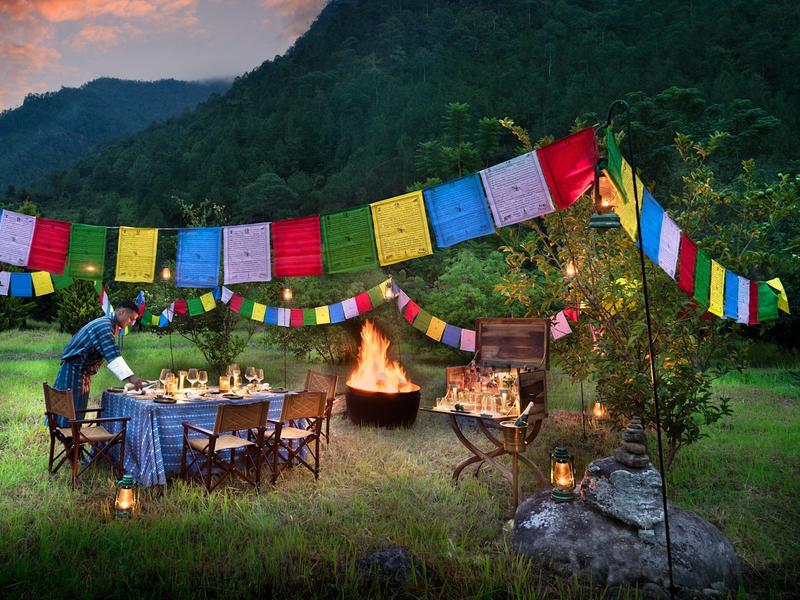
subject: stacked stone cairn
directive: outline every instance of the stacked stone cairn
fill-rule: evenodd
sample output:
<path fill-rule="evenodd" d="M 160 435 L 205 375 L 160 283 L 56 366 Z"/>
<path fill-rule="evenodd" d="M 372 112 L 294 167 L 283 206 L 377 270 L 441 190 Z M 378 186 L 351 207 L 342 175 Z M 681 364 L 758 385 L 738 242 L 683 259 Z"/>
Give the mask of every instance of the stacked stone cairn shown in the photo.
<path fill-rule="evenodd" d="M 617 448 L 613 451 L 614 458 L 620 463 L 627 466 L 635 468 L 641 468 L 645 467 L 650 463 L 650 459 L 647 454 L 646 439 L 644 430 L 640 419 L 636 417 L 630 421 L 628 426 L 623 433 L 623 443 L 621 447 Z"/>

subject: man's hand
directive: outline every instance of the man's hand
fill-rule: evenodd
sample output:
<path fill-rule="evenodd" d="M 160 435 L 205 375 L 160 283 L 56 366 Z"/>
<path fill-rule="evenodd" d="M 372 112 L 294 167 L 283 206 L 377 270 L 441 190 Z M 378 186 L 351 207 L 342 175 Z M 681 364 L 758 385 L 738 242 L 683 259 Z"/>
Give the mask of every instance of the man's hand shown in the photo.
<path fill-rule="evenodd" d="M 149 382 L 134 375 L 132 375 L 125 380 L 125 381 L 133 385 L 134 389 L 139 390 L 144 386 L 149 384 Z"/>

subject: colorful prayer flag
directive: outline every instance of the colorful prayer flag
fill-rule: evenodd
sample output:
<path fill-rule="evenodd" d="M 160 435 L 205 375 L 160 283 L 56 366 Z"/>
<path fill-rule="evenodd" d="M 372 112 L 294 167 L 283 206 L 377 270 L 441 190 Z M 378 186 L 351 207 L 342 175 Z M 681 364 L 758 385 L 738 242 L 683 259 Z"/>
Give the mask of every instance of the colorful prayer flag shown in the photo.
<path fill-rule="evenodd" d="M 58 290 L 66 288 L 74 283 L 74 279 L 68 275 L 59 275 L 51 274 L 51 278 L 55 289 Z M 65 268 L 65 272 L 67 272 L 69 268 L 68 264 Z"/>
<path fill-rule="evenodd" d="M 224 247 L 224 281 L 225 285 L 248 282 L 271 281 L 270 243 L 269 222 L 226 227 L 223 229 Z"/>
<path fill-rule="evenodd" d="M 220 299 L 223 304 L 228 304 L 233 296 L 234 292 L 228 288 L 224 286 L 222 286 L 220 295 Z"/>
<path fill-rule="evenodd" d="M 634 195 L 633 174 L 631 167 L 628 162 L 622 159 L 621 181 L 622 187 L 617 189 L 618 194 L 614 210 L 618 215 L 623 228 L 633 240 L 638 242 L 638 235 L 636 211 L 636 202 L 638 198 L 639 208 L 642 202 L 645 188 L 638 176 L 636 176 L 636 196 Z"/>
<path fill-rule="evenodd" d="M 441 342 L 450 346 L 458 349 L 460 343 L 462 328 L 452 325 L 448 323 L 445 327 L 441 340 Z"/>
<path fill-rule="evenodd" d="M 460 350 L 470 352 L 475 352 L 476 331 L 467 329 L 462 329 L 461 335 L 460 346 Z"/>
<path fill-rule="evenodd" d="M 290 309 L 290 323 L 291 327 L 302 327 L 304 322 L 303 313 L 303 309 Z"/>
<path fill-rule="evenodd" d="M 331 273 L 347 272 L 378 267 L 378 260 L 376 251 L 374 230 L 371 217 L 371 211 L 369 205 L 321 216 L 322 238 L 326 272 Z"/>
<path fill-rule="evenodd" d="M 433 315 L 423 309 L 420 309 L 412 325 L 414 328 L 427 335 L 427 332 L 433 318 Z"/>
<path fill-rule="evenodd" d="M 311 326 L 316 325 L 316 312 L 314 308 L 306 308 L 302 309 L 303 317 L 303 326 Z"/>
<path fill-rule="evenodd" d="M 216 303 L 212 293 L 208 292 L 201 295 L 200 298 L 204 311 L 207 312 L 212 310 L 216 307 Z"/>
<path fill-rule="evenodd" d="M 495 231 L 481 183 L 479 174 L 472 174 L 465 177 L 426 189 L 423 193 L 431 224 L 435 235 L 437 246 L 441 248 L 448 247 L 463 241 L 490 234 Z"/>
<path fill-rule="evenodd" d="M 36 221 L 35 217 L 3 209 L 0 219 L 0 262 L 22 267 L 27 266 Z"/>
<path fill-rule="evenodd" d="M 233 311 L 237 313 L 241 312 L 242 305 L 244 298 L 240 295 L 234 293 L 231 298 L 228 304 L 229 308 Z"/>
<path fill-rule="evenodd" d="M 778 318 L 778 303 L 780 296 L 780 292 L 772 287 L 768 282 L 758 282 L 758 322 L 762 323 L 769 320 L 773 320 Z"/>
<path fill-rule="evenodd" d="M 432 315 L 430 322 L 426 331 L 426 335 L 431 338 L 437 341 L 440 341 L 445 329 L 446 323 L 440 319 Z"/>
<path fill-rule="evenodd" d="M 323 275 L 322 262 L 320 217 L 316 215 L 272 223 L 272 235 L 274 270 L 274 277 L 311 276 Z"/>
<path fill-rule="evenodd" d="M 695 271 L 695 284 L 693 298 L 701 305 L 705 307 L 709 307 L 711 270 L 711 261 L 707 254 L 702 250 L 698 249 L 696 254 Z"/>
<path fill-rule="evenodd" d="M 239 313 L 242 317 L 250 319 L 253 317 L 255 302 L 251 299 L 247 298 L 243 298 L 241 304 Z"/>
<path fill-rule="evenodd" d="M 72 225 L 68 222 L 44 218 L 37 218 L 32 238 L 28 262 L 28 269 L 58 274 L 63 274 L 70 241 L 70 229 Z"/>
<path fill-rule="evenodd" d="M 178 245 L 176 267 L 176 287 L 183 288 L 187 287 L 198 288 L 212 288 L 219 285 L 219 272 L 221 241 L 221 227 L 203 227 L 199 228 L 180 229 L 178 233 Z"/>
<path fill-rule="evenodd" d="M 315 320 L 317 325 L 328 324 L 331 322 L 328 306 L 320 306 L 315 308 L 316 315 Z"/>
<path fill-rule="evenodd" d="M 22 273 L 12 272 L 11 275 L 10 284 L 11 296 L 18 297 L 33 297 L 33 290 L 32 279 L 30 273 Z"/>
<path fill-rule="evenodd" d="M 290 327 L 291 323 L 290 324 L 291 318 L 291 310 L 284 308 L 278 308 L 278 325 L 282 327 Z"/>
<path fill-rule="evenodd" d="M 730 271 L 726 270 L 725 273 L 724 300 L 724 317 L 736 320 L 738 316 L 738 293 L 739 277 Z"/>
<path fill-rule="evenodd" d="M 264 321 L 266 324 L 278 326 L 279 322 L 279 310 L 277 307 L 267 306 L 265 313 Z"/>
<path fill-rule="evenodd" d="M 644 191 L 641 216 L 642 238 L 643 249 L 646 256 L 653 262 L 659 264 L 659 255 L 662 227 L 665 211 L 645 187 Z"/>
<path fill-rule="evenodd" d="M 495 223 L 498 228 L 529 220 L 550 213 L 555 210 L 545 178 L 536 152 L 529 152 L 479 172 Z"/>
<path fill-rule="evenodd" d="M 779 292 L 778 305 L 778 309 L 788 314 L 790 314 L 788 299 L 786 292 L 780 278 L 774 278 L 766 282 L 766 283 L 773 287 L 773 288 Z"/>
<path fill-rule="evenodd" d="M 679 253 L 681 234 L 680 229 L 673 219 L 664 211 L 664 215 L 661 230 L 661 234 L 658 264 L 672 279 L 675 279 L 677 263 Z"/>
<path fill-rule="evenodd" d="M 188 302 L 184 299 L 175 300 L 173 310 L 174 308 L 174 314 L 179 315 L 183 315 L 187 314 L 188 310 Z"/>
<path fill-rule="evenodd" d="M 384 288 L 382 284 L 373 287 L 368 290 L 368 294 L 371 304 L 373 308 L 380 306 L 386 301 L 385 296 Z"/>
<path fill-rule="evenodd" d="M 595 172 L 595 166 L 598 161 L 598 149 L 594 128 L 590 127 L 577 132 L 541 148 L 536 151 L 537 156 L 552 199 L 557 208 L 562 209 L 569 207 L 593 184 Z"/>
<path fill-rule="evenodd" d="M 556 340 L 572 333 L 572 331 L 563 309 L 551 318 L 550 335 L 552 339 Z"/>
<path fill-rule="evenodd" d="M 43 271 L 32 272 L 31 275 L 32 283 L 36 297 L 53 293 L 55 292 L 51 277 L 49 272 Z"/>
<path fill-rule="evenodd" d="M 329 313 L 330 317 L 330 323 L 339 323 L 344 321 L 345 317 L 344 308 L 341 302 L 339 302 L 328 306 Z"/>
<path fill-rule="evenodd" d="M 359 314 L 363 314 L 372 310 L 373 306 L 368 292 L 362 292 L 355 296 L 356 306 Z"/>
<path fill-rule="evenodd" d="M 254 302 L 251 319 L 260 322 L 264 322 L 265 318 L 266 310 L 267 306 L 261 303 Z"/>
<path fill-rule="evenodd" d="M 118 245 L 115 280 L 122 282 L 153 282 L 155 274 L 155 266 L 157 250 L 158 229 L 123 227 L 119 227 Z"/>
<path fill-rule="evenodd" d="M 3 270 L 0 274 L 0 295 L 7 296 L 10 290 L 10 279 L 11 273 Z"/>
<path fill-rule="evenodd" d="M 67 273 L 72 277 L 93 280 L 102 279 L 105 265 L 107 228 L 103 227 L 73 223 L 70 232 Z"/>
<path fill-rule="evenodd" d="M 189 315 L 193 317 L 198 316 L 204 314 L 204 310 L 203 305 L 201 299 L 196 297 L 197 298 L 192 298 L 187 301 Z"/>
<path fill-rule="evenodd" d="M 748 324 L 749 320 L 750 281 L 742 276 L 739 276 L 738 289 L 738 307 L 737 322 L 743 324 Z"/>
<path fill-rule="evenodd" d="M 714 260 L 711 260 L 710 288 L 709 311 L 716 316 L 723 317 L 724 311 L 723 305 L 724 303 L 725 273 L 725 268 Z"/>
<path fill-rule="evenodd" d="M 373 220 L 379 263 L 384 266 L 432 254 L 432 249 L 422 192 L 416 191 L 370 204 Z"/>
<path fill-rule="evenodd" d="M 758 324 L 758 306 L 759 302 L 758 295 L 759 290 L 757 281 L 750 280 L 749 285 L 749 305 L 748 310 L 749 314 L 748 323 L 750 325 Z"/>
<path fill-rule="evenodd" d="M 697 250 L 696 244 L 683 232 L 681 232 L 680 254 L 679 287 L 691 297 L 694 293 L 695 281 L 695 274 Z"/>
<path fill-rule="evenodd" d="M 349 319 L 357 316 L 360 314 L 358 308 L 355 297 L 342 301 L 343 308 L 345 319 Z"/>
<path fill-rule="evenodd" d="M 403 313 L 404 318 L 409 324 L 413 324 L 414 321 L 421 310 L 420 306 L 413 301 L 409 301 L 406 306 L 405 310 Z"/>

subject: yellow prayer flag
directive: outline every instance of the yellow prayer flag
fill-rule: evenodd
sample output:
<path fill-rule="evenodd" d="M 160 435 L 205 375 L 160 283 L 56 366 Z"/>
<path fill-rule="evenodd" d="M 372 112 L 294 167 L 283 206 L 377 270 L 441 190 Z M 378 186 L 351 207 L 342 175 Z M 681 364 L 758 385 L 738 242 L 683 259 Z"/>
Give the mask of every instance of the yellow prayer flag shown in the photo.
<path fill-rule="evenodd" d="M 446 323 L 434 316 L 432 318 L 427 330 L 426 335 L 432 338 L 437 341 L 441 341 L 442 336 L 446 327 Z"/>
<path fill-rule="evenodd" d="M 251 319 L 260 322 L 264 322 L 266 309 L 266 305 L 256 302 L 254 302 L 252 314 Z"/>
<path fill-rule="evenodd" d="M 724 300 L 725 268 L 714 260 L 711 260 L 710 298 L 709 312 L 722 318 L 724 314 L 723 304 Z"/>
<path fill-rule="evenodd" d="M 158 229 L 142 228 L 120 227 L 119 232 L 115 280 L 125 282 L 153 282 L 154 278 L 158 236 Z"/>
<path fill-rule="evenodd" d="M 54 288 L 50 274 L 50 273 L 43 271 L 31 273 L 32 282 L 36 296 L 46 295 L 54 292 Z"/>
<path fill-rule="evenodd" d="M 632 177 L 632 170 L 630 164 L 624 159 L 622 159 L 622 189 L 617 189 L 618 195 L 614 209 L 620 218 L 621 225 L 633 240 L 637 241 L 637 220 L 636 216 L 634 192 Z M 644 185 L 637 175 L 636 179 L 638 190 L 638 198 L 640 210 L 643 202 Z M 605 172 L 607 179 L 613 183 L 613 179 Z"/>
<path fill-rule="evenodd" d="M 159 316 L 155 315 L 152 315 L 151 318 L 151 326 L 158 326 L 159 324 Z"/>
<path fill-rule="evenodd" d="M 384 266 L 432 254 L 432 248 L 422 192 L 417 191 L 370 204 L 372 213 L 376 243 L 380 265 Z"/>
<path fill-rule="evenodd" d="M 330 323 L 330 317 L 329 308 L 326 304 L 325 306 L 320 306 L 315 308 L 315 316 L 317 325 L 328 324 Z"/>
<path fill-rule="evenodd" d="M 216 302 L 213 296 L 213 292 L 208 292 L 200 296 L 200 298 L 204 311 L 207 312 L 214 309 L 216 306 Z"/>
<path fill-rule="evenodd" d="M 780 279 L 781 278 L 774 278 L 766 282 L 766 283 L 775 289 L 779 292 L 778 304 L 778 308 L 788 314 L 790 314 L 788 299 L 785 289 Z"/>

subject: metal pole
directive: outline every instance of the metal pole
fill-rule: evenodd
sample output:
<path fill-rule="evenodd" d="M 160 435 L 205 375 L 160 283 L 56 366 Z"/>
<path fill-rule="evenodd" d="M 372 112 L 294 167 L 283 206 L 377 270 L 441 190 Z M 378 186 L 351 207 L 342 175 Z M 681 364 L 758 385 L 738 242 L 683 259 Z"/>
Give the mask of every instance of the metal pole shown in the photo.
<path fill-rule="evenodd" d="M 587 440 L 586 427 L 586 415 L 584 397 L 584 389 L 583 380 L 580 380 L 581 409 L 582 421 L 583 435 L 583 440 Z"/>
<path fill-rule="evenodd" d="M 173 373 L 175 371 L 174 360 L 173 348 L 172 339 L 172 333 L 171 328 L 168 332 L 169 343 L 170 349 L 171 363 Z"/>
<path fill-rule="evenodd" d="M 633 185 L 637 227 L 638 249 L 640 263 L 646 319 L 648 341 L 650 373 L 655 412 L 655 419 L 659 460 L 659 468 L 662 481 L 662 500 L 665 523 L 665 531 L 670 590 L 670 597 L 674 599 L 674 585 L 670 533 L 667 503 L 667 484 L 664 469 L 664 461 L 661 434 L 660 409 L 655 368 L 655 359 L 648 288 L 647 283 L 640 219 L 638 190 L 630 124 L 630 108 L 627 102 L 620 100 L 615 100 L 609 108 L 606 126 L 610 125 L 612 112 L 616 105 L 620 105 L 625 109 L 626 123 L 626 129 L 628 137 L 628 149 Z"/>
<path fill-rule="evenodd" d="M 287 375 L 287 349 L 288 337 L 289 328 L 284 332 L 283 341 L 283 363 L 284 389 L 288 390 Z M 286 305 L 284 301 L 283 306 L 285 312 L 286 309 Z"/>

